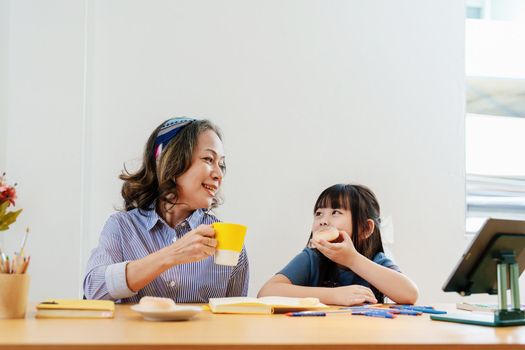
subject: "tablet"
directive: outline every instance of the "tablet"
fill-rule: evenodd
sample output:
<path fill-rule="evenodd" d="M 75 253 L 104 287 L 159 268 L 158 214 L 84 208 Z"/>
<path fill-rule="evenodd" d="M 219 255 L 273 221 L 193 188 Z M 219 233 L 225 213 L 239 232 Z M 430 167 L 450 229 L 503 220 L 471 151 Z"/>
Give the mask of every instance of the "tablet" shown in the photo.
<path fill-rule="evenodd" d="M 479 293 L 497 294 L 498 290 L 497 283 L 497 266 L 498 262 L 497 257 L 502 252 L 514 253 L 519 267 L 520 276 L 525 268 L 525 221 L 518 220 L 492 219 L 487 220 L 475 237 L 443 286 L 445 292 L 455 291 L 464 296 Z"/>

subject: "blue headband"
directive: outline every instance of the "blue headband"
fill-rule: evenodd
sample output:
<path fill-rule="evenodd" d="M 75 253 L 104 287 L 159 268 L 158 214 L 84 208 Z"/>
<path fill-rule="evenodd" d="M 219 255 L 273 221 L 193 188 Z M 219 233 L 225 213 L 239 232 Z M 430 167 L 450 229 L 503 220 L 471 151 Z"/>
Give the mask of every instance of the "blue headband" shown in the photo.
<path fill-rule="evenodd" d="M 154 155 L 155 159 L 158 159 L 163 149 L 181 130 L 192 122 L 196 120 L 192 118 L 178 117 L 167 120 L 163 123 L 157 135 L 155 142 L 154 151 Z"/>

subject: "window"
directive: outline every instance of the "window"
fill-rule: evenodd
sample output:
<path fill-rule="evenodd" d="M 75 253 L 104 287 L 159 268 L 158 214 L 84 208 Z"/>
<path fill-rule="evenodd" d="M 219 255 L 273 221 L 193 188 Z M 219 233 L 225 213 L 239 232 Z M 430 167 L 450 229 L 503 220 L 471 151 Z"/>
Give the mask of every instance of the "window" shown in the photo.
<path fill-rule="evenodd" d="M 467 232 L 474 233 L 479 229 L 487 217 L 493 217 L 525 220 L 525 118 L 519 118 L 473 114 L 467 114 L 466 129 L 466 151 L 467 168 L 466 190 L 467 196 Z"/>
<path fill-rule="evenodd" d="M 466 225 L 468 233 L 475 233 L 481 226 L 487 217 L 511 218 L 525 220 L 525 64 L 525 47 L 522 43 L 525 36 L 525 1 L 517 0 L 478 0 L 467 1 L 466 40 L 466 71 L 467 75 L 466 118 L 466 163 L 467 181 L 466 186 L 467 220 Z"/>

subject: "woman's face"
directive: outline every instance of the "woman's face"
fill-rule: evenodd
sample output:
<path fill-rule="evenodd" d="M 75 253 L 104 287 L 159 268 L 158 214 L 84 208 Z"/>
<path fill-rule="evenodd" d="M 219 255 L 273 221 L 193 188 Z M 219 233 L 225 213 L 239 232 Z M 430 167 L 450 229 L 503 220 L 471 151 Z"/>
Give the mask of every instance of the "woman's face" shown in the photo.
<path fill-rule="evenodd" d="M 197 145 L 193 153 L 191 166 L 187 171 L 176 179 L 179 195 L 178 202 L 186 205 L 192 210 L 204 208 L 208 208 L 212 205 L 213 199 L 217 193 L 222 183 L 224 162 L 224 152 L 222 142 L 214 131 L 208 130 L 198 135 Z"/>
<path fill-rule="evenodd" d="M 330 226 L 334 227 L 340 231 L 345 231 L 351 238 L 352 234 L 352 218 L 351 211 L 343 209 L 322 208 L 318 208 L 314 214 L 314 218 L 312 228 L 312 232 L 318 231 L 326 227 Z"/>

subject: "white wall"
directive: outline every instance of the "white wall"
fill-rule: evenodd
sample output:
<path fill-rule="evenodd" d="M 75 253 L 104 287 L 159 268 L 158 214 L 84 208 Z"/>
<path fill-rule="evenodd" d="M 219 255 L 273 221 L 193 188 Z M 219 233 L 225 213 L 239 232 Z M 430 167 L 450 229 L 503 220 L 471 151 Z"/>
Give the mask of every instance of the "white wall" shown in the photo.
<path fill-rule="evenodd" d="M 9 20 L 9 0 L 0 0 L 0 175 L 6 170 L 6 152 L 7 120 L 8 85 L 8 42 Z M 4 248 L 4 234 L 0 231 L 0 247 Z"/>
<path fill-rule="evenodd" d="M 455 1 L 233 1 L 46 1 L 23 0 L 11 3 L 9 103 L 8 128 L 8 167 L 24 186 L 20 188 L 21 204 L 28 208 L 23 219 L 34 228 L 31 249 L 34 255 L 32 300 L 57 295 L 78 296 L 79 274 L 107 216 L 121 203 L 119 175 L 124 161 L 136 161 L 151 130 L 165 118 L 184 115 L 211 118 L 224 131 L 228 168 L 224 191 L 227 200 L 218 212 L 223 219 L 249 225 L 248 246 L 251 262 L 251 295 L 256 294 L 261 284 L 301 250 L 308 238 L 312 207 L 319 192 L 338 181 L 368 184 L 379 197 L 385 216 L 392 216 L 396 234 L 391 248 L 401 268 L 420 285 L 423 301 L 440 301 L 448 298 L 439 289 L 464 248 L 464 7 L 464 3 Z M 50 270 L 56 283 L 44 284 Z M 65 258 L 56 257 L 57 245 Z M 28 119 L 36 124 L 28 132 Z M 19 137 L 29 132 L 32 139 Z"/>
<path fill-rule="evenodd" d="M 17 221 L 4 236 L 10 252 L 18 250 L 26 226 L 32 228 L 26 251 L 31 254 L 31 277 L 30 300 L 38 300 L 48 297 L 66 297 L 77 296 L 80 276 L 80 231 L 82 199 L 81 188 L 81 142 L 83 133 L 82 126 L 84 47 L 84 3 L 80 1 L 11 1 L 9 37 L 9 93 L 7 127 L 7 169 L 11 180 L 19 182 L 17 207 L 25 208 Z"/>
<path fill-rule="evenodd" d="M 8 93 L 8 41 L 9 19 L 9 0 L 0 0 L 0 174 L 4 171 L 6 164 L 6 137 L 7 133 L 6 129 Z M 0 235 L 0 244 L 2 241 L 2 235 Z"/>

